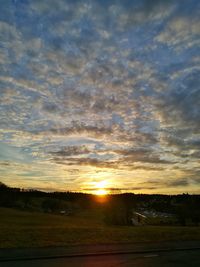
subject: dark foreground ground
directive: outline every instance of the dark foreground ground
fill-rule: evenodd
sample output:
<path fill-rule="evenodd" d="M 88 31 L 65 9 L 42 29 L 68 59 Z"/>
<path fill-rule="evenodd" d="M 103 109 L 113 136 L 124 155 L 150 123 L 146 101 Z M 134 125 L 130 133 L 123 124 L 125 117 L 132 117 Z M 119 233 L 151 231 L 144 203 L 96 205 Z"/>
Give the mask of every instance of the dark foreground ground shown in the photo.
<path fill-rule="evenodd" d="M 75 267 L 101 267 L 111 266 L 115 267 L 119 266 L 130 267 L 128 266 L 153 267 L 159 266 L 166 267 L 180 267 L 193 267 L 200 266 L 200 241 L 189 241 L 185 242 L 170 242 L 141 244 L 114 245 L 86 246 L 76 246 L 57 248 L 31 249 L 0 249 L 0 267 L 30 267 L 34 266 L 41 267 L 62 267 L 66 266 Z"/>
<path fill-rule="evenodd" d="M 100 256 L 94 256 L 70 258 L 63 258 L 36 260 L 27 261 L 7 262 L 2 262 L 0 267 L 36 267 L 34 266 L 41 267 L 64 267 L 68 266 L 73 267 L 82 267 L 80 266 L 89 267 L 103 267 L 110 266 L 116 267 L 120 266 L 129 267 L 135 266 L 146 267 L 154 267 L 158 266 L 167 267 L 195 267 L 200 266 L 200 251 L 180 251 L 176 252 L 170 251 L 172 252 L 166 252 L 137 254 L 112 255 Z"/>
<path fill-rule="evenodd" d="M 43 213 L 22 211 L 9 208 L 0 208 L 0 248 L 53 247 L 57 247 L 73 245 L 82 245 L 109 244 L 148 242 L 157 242 L 179 240 L 179 241 L 194 240 L 200 240 L 200 227 L 188 226 L 155 226 L 147 225 L 140 227 L 127 226 L 109 225 L 105 224 L 103 217 L 102 210 L 94 209 L 87 209 L 70 216 L 65 216 Z"/>

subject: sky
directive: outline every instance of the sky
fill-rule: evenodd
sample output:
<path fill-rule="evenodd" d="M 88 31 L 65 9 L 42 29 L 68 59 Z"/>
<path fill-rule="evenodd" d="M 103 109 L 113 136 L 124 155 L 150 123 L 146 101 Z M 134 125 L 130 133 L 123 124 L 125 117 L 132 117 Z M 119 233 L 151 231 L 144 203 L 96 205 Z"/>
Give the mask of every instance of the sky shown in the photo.
<path fill-rule="evenodd" d="M 200 0 L 194 0 L 38 0 L 0 0 L 0 181 L 10 186 L 50 191 L 77 191 L 94 193 L 98 190 L 106 190 L 111 193 L 120 193 L 124 192 L 172 194 L 185 193 L 200 194 Z"/>

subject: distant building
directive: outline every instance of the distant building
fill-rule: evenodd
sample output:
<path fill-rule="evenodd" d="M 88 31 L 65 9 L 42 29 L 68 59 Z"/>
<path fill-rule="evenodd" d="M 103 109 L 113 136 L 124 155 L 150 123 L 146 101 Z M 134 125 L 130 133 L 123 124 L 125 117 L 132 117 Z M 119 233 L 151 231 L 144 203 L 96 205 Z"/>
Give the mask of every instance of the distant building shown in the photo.
<path fill-rule="evenodd" d="M 70 210 L 61 210 L 58 212 L 62 215 L 68 216 L 72 214 L 72 211 Z"/>
<path fill-rule="evenodd" d="M 132 225 L 137 226 L 145 225 L 146 223 L 147 216 L 144 215 L 138 212 L 133 212 L 132 214 L 131 221 Z"/>
<path fill-rule="evenodd" d="M 60 213 L 61 215 L 65 215 L 66 213 L 66 211 L 65 210 L 61 210 Z"/>

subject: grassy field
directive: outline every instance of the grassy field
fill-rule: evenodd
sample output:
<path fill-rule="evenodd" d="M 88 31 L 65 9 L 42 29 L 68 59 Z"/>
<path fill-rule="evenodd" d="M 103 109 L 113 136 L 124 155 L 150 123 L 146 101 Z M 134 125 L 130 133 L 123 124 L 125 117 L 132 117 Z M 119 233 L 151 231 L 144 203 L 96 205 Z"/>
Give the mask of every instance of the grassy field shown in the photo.
<path fill-rule="evenodd" d="M 79 213 L 78 215 L 70 216 L 66 216 L 38 213 L 32 213 L 15 210 L 14 209 L 0 208 L 0 248 L 17 247 L 33 247 L 56 246 L 63 246 L 73 244 L 91 244 L 114 243 L 143 242 L 153 241 L 186 240 L 200 240 L 200 227 L 147 226 L 139 227 L 125 226 L 108 226 L 104 224 L 101 215 L 98 211 L 92 212 L 91 211 Z"/>

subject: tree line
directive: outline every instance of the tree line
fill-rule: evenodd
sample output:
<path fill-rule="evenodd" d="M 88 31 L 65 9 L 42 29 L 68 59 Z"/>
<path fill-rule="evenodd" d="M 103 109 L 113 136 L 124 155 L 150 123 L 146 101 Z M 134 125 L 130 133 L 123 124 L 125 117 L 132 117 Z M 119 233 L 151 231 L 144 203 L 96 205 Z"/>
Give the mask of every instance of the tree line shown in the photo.
<path fill-rule="evenodd" d="M 130 218 L 133 211 L 137 211 L 152 210 L 156 212 L 162 212 L 171 214 L 176 216 L 178 224 L 183 225 L 183 226 L 188 224 L 199 225 L 200 221 L 200 195 L 181 194 L 177 195 L 146 194 L 136 194 L 132 193 L 114 194 L 106 196 L 107 201 L 102 204 L 96 201 L 97 197 L 91 194 L 76 192 L 44 192 L 37 190 L 29 190 L 17 188 L 12 188 L 0 182 L 0 206 L 14 208 L 31 211 L 52 212 L 57 212 L 62 210 L 66 210 L 69 213 L 77 212 L 78 210 L 87 209 L 93 209 L 101 207 L 103 210 L 105 217 L 105 222 L 109 224 L 114 224 L 127 225 L 131 223 Z"/>

